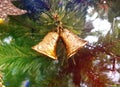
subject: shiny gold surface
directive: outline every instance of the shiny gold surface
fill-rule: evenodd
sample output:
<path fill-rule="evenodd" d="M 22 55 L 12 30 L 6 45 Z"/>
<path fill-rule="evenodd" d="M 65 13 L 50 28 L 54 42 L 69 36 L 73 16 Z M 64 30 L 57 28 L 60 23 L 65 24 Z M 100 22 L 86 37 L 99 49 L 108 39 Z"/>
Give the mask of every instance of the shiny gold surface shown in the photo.
<path fill-rule="evenodd" d="M 78 36 L 67 29 L 64 29 L 60 31 L 60 37 L 61 37 L 63 41 L 66 46 L 67 56 L 68 58 L 75 54 L 75 53 L 87 43 L 88 42 L 84 40 L 78 37 Z"/>
<path fill-rule="evenodd" d="M 40 43 L 35 46 L 32 47 L 32 49 L 36 50 L 36 51 L 45 55 L 53 59 L 57 59 L 56 50 L 56 48 L 57 42 L 59 38 L 59 34 L 56 32 L 49 32 Z"/>

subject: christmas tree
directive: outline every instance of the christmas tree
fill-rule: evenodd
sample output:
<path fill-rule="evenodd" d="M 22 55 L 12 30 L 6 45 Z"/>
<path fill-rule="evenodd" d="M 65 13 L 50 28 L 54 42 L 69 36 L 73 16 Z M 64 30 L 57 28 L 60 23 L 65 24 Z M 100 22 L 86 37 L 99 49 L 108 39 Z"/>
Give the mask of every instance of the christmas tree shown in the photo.
<path fill-rule="evenodd" d="M 120 0 L 0 0 L 0 71 L 0 76 L 1 80 L 0 83 L 1 87 L 61 87 L 120 87 L 120 69 L 119 65 L 120 55 L 120 43 L 119 36 L 120 22 L 119 18 L 120 14 L 119 8 Z M 101 31 L 92 31 L 94 27 L 91 23 L 96 19 L 92 20 L 87 20 L 87 16 L 92 17 L 95 13 L 99 14 L 95 17 L 104 20 L 108 20 L 112 27 L 107 31 L 107 33 L 103 35 Z M 95 42 L 89 42 L 86 38 L 91 35 L 96 36 L 98 40 Z M 91 12 L 87 12 L 89 8 L 93 8 Z"/>

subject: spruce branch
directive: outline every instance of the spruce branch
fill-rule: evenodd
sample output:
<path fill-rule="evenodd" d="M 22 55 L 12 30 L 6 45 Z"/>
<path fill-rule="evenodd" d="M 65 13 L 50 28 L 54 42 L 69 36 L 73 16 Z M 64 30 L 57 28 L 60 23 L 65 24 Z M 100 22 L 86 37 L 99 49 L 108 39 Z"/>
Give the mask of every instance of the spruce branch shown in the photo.
<path fill-rule="evenodd" d="M 18 46 L 14 43 L 10 44 L 4 44 L 0 45 L 0 68 L 5 74 L 6 79 L 7 81 L 11 81 L 10 78 L 9 76 L 14 76 L 18 76 L 18 78 L 16 77 L 12 80 L 13 81 L 18 79 L 19 80 L 21 79 L 21 81 L 19 82 L 21 82 L 27 77 L 32 81 L 34 78 L 34 82 L 35 81 L 37 85 L 38 83 L 39 82 L 43 80 L 43 78 L 50 79 L 52 79 L 53 75 L 54 73 L 55 75 L 56 69 L 55 63 L 50 60 L 48 60 L 48 58 L 43 57 L 45 56 L 40 56 L 34 52 L 28 47 L 24 47 L 24 46 L 22 47 Z M 20 77 L 21 78 L 19 79 L 19 75 L 24 77 Z M 51 76 L 48 75 L 52 74 L 51 75 Z M 50 71 L 52 72 L 47 72 Z M 48 81 L 49 83 L 49 80 Z M 47 83 L 46 84 L 47 86 Z"/>

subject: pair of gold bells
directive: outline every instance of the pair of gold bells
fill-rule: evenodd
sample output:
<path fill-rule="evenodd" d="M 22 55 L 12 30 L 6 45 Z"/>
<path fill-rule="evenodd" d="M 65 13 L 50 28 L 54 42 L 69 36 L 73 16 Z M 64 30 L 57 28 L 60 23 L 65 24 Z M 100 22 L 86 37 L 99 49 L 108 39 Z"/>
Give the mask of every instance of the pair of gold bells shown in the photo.
<path fill-rule="evenodd" d="M 53 59 L 58 59 L 56 52 L 56 49 L 57 43 L 60 37 L 62 39 L 64 43 L 66 48 L 67 58 L 69 58 L 75 54 L 75 52 L 76 54 L 78 50 L 84 46 L 84 45 L 88 42 L 80 38 L 75 34 L 70 31 L 71 30 L 65 29 L 59 29 L 58 32 L 53 31 L 48 33 L 41 42 L 31 48 L 38 52 L 47 56 Z"/>

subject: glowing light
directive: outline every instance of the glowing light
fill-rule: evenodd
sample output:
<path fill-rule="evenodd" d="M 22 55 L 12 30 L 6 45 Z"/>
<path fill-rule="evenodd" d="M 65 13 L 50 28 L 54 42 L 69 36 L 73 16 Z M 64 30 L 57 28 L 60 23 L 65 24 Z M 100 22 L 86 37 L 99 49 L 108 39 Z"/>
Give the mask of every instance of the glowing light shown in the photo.
<path fill-rule="evenodd" d="M 91 32 L 93 33 L 98 32 L 100 32 L 102 36 L 105 36 L 111 28 L 111 23 L 106 19 L 104 19 L 98 18 L 98 12 L 94 12 L 94 13 L 93 15 L 94 8 L 92 7 L 88 7 L 87 11 L 88 13 L 86 16 L 86 22 L 91 21 L 92 21 L 92 22 L 94 29 L 93 28 Z M 97 36 L 93 36 L 91 35 L 92 36 L 88 36 L 84 39 L 90 42 L 91 43 L 97 42 L 99 37 L 100 36 L 95 35 Z"/>
<path fill-rule="evenodd" d="M 0 24 L 3 24 L 4 22 L 4 21 L 1 17 L 0 19 Z"/>
<path fill-rule="evenodd" d="M 114 82 L 118 82 L 120 78 L 120 75 L 118 71 L 109 71 L 111 72 L 107 73 L 108 77 L 114 81 Z"/>
<path fill-rule="evenodd" d="M 93 43 L 98 41 L 98 37 L 96 36 L 88 36 L 84 39 L 90 43 Z"/>
<path fill-rule="evenodd" d="M 105 4 L 108 2 L 104 1 L 102 2 Z"/>
<path fill-rule="evenodd" d="M 2 41 L 8 44 L 10 44 L 13 38 L 11 37 L 13 36 L 9 36 L 7 37 Z"/>
<path fill-rule="evenodd" d="M 102 35 L 106 35 L 109 30 L 110 30 L 111 26 L 111 24 L 107 21 L 109 20 L 105 20 L 98 18 L 97 19 L 93 21 L 94 30 L 93 28 L 92 32 L 100 31 L 102 34 Z"/>
<path fill-rule="evenodd" d="M 87 10 L 88 13 L 91 13 L 94 9 L 94 7 L 90 7 L 90 5 Z"/>
<path fill-rule="evenodd" d="M 120 28 L 120 23 L 118 23 L 118 28 Z"/>

